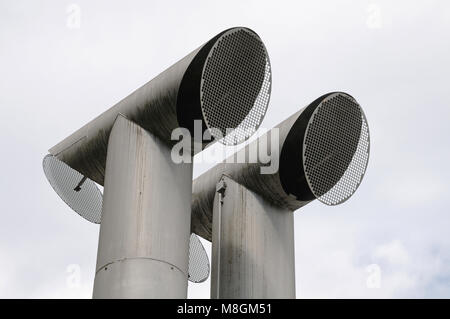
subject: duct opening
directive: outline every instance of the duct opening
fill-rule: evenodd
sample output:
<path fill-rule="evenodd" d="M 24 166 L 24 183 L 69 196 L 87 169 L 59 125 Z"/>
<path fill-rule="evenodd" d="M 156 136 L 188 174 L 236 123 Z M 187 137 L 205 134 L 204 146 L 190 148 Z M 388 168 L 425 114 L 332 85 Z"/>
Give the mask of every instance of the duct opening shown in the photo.
<path fill-rule="evenodd" d="M 362 109 L 359 105 L 351 96 L 341 93 L 336 93 L 330 95 L 321 102 L 314 111 L 308 122 L 303 141 L 303 168 L 309 187 L 316 198 L 328 205 L 337 205 L 347 200 L 356 190 L 362 181 L 368 162 L 370 145 L 368 124 Z"/>
<path fill-rule="evenodd" d="M 43 170 L 51 186 L 63 201 L 77 213 L 88 221 L 99 224 L 101 221 L 102 199 L 102 194 L 95 183 L 91 179 L 87 178 L 80 173 L 69 166 L 52 155 L 46 155 L 43 160 Z"/>
<path fill-rule="evenodd" d="M 197 235 L 191 233 L 190 237 L 189 254 L 188 277 L 189 281 L 196 283 L 200 283 L 205 281 L 209 277 L 210 269 L 209 260 L 204 247 Z"/>
<path fill-rule="evenodd" d="M 268 55 L 263 43 L 259 37 L 249 29 L 241 28 L 234 28 L 224 33 L 215 43 L 210 51 L 202 72 L 200 91 L 200 98 L 201 108 L 205 122 L 213 137 L 217 139 L 224 137 L 221 142 L 226 145 L 234 145 L 242 142 L 249 138 L 258 128 L 264 118 L 270 97 L 271 87 L 271 70 Z"/>

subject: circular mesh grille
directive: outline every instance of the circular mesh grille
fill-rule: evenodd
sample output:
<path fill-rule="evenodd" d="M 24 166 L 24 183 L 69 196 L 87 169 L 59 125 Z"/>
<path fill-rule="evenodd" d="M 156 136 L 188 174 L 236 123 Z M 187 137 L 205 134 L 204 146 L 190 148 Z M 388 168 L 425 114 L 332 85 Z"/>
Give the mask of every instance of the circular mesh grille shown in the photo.
<path fill-rule="evenodd" d="M 364 114 L 358 103 L 350 96 L 340 93 L 336 93 L 324 100 L 315 110 L 309 121 L 304 138 L 303 157 L 303 165 L 307 181 L 314 195 L 322 202 L 328 205 L 336 205 L 345 201 L 356 191 L 362 180 L 368 163 L 370 143 L 368 125 Z"/>
<path fill-rule="evenodd" d="M 199 283 L 204 281 L 208 278 L 210 270 L 209 260 L 205 250 L 201 242 L 197 236 L 193 232 L 190 237 L 189 254 L 188 279 L 192 282 Z"/>
<path fill-rule="evenodd" d="M 271 89 L 271 71 L 269 59 L 264 45 L 256 34 L 246 29 L 239 28 L 228 31 L 216 42 L 209 54 L 202 73 L 201 94 L 201 103 L 204 119 L 212 135 L 217 139 L 224 137 L 221 142 L 227 145 L 235 145 L 249 138 L 258 128 L 264 117 L 269 102 Z"/>
<path fill-rule="evenodd" d="M 55 191 L 65 203 L 81 216 L 89 221 L 97 224 L 101 222 L 102 199 L 102 194 L 96 185 L 92 180 L 86 178 L 81 174 L 53 156 L 51 155 L 46 155 L 43 160 L 43 166 L 44 172 L 50 184 Z"/>

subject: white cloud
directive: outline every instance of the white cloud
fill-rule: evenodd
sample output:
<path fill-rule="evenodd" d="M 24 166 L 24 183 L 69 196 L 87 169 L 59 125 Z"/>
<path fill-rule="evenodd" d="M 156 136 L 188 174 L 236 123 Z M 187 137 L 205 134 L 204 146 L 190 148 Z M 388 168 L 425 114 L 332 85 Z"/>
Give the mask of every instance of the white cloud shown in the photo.
<path fill-rule="evenodd" d="M 19 0 L 0 3 L 0 104 L 3 122 L 0 126 L 0 145 L 4 151 L 1 161 L 0 193 L 2 198 L 2 222 L 0 226 L 0 297 L 91 297 L 99 228 L 82 220 L 56 196 L 43 175 L 41 162 L 46 150 L 221 30 L 234 25 L 250 26 L 262 37 L 270 55 L 273 71 L 273 87 L 271 101 L 263 126 L 272 127 L 323 93 L 336 90 L 349 91 L 362 105 L 369 121 L 372 145 L 368 171 L 360 188 L 349 201 L 339 207 L 326 207 L 315 202 L 296 212 L 297 297 L 450 297 L 450 245 L 448 212 L 450 169 L 449 135 L 450 96 L 447 92 L 450 44 L 441 37 L 450 32 L 449 1 L 343 1 L 307 2 L 291 1 L 281 5 L 272 1 L 247 3 L 232 0 L 219 11 L 211 0 L 192 3 L 134 2 L 128 5 L 102 1 L 76 1 L 82 11 L 80 29 L 67 29 L 66 3 L 47 1 L 43 4 Z M 80 288 L 73 290 L 66 287 L 66 266 L 80 263 L 83 275 Z M 367 5 L 375 2 L 381 9 L 382 29 L 367 29 Z M 378 264 L 381 270 L 381 289 L 367 289 L 367 265 Z M 209 284 L 190 285 L 189 297 L 209 297 Z M 206 167 L 195 167 L 196 176 Z"/>

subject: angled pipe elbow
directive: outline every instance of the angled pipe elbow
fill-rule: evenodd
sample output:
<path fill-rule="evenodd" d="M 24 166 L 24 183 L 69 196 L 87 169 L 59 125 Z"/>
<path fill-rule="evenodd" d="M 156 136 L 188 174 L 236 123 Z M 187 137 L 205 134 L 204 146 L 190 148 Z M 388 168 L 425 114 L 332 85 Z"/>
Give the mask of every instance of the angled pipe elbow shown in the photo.
<path fill-rule="evenodd" d="M 246 135 L 238 132 L 254 132 L 262 121 L 268 105 L 271 89 L 271 74 L 269 58 L 264 44 L 256 33 L 246 28 L 239 27 L 225 30 L 119 102 L 111 108 L 50 149 L 50 153 L 77 171 L 103 186 L 108 138 L 113 124 L 118 115 L 122 115 L 158 137 L 169 146 L 175 144 L 171 139 L 172 131 L 177 128 L 186 128 L 194 136 L 195 121 L 201 121 L 201 138 L 194 141 L 201 144 L 201 149 L 210 144 L 212 140 L 205 140 L 203 132 L 209 131 L 214 140 L 220 140 L 226 144 L 237 144 L 248 138 L 250 134 Z M 231 130 L 235 130 L 236 134 L 228 134 Z"/>
<path fill-rule="evenodd" d="M 209 170 L 193 181 L 192 230 L 201 236 L 210 240 L 211 236 L 212 207 L 215 193 L 215 185 L 220 179 L 222 175 L 226 175 L 258 194 L 274 205 L 293 211 L 316 199 L 328 205 L 337 205 L 348 199 L 356 190 L 361 182 L 367 166 L 369 155 L 369 133 L 367 121 L 362 109 L 353 97 L 343 92 L 333 92 L 322 96 L 275 127 L 264 136 L 254 141 L 228 159 Z M 260 159 L 252 164 L 247 161 L 252 155 L 250 153 L 264 148 L 267 154 L 271 154 L 271 159 L 278 162 L 278 169 L 270 173 L 262 173 L 261 168 L 271 164 L 263 164 Z M 236 159 L 246 159 L 245 163 L 236 163 Z"/>

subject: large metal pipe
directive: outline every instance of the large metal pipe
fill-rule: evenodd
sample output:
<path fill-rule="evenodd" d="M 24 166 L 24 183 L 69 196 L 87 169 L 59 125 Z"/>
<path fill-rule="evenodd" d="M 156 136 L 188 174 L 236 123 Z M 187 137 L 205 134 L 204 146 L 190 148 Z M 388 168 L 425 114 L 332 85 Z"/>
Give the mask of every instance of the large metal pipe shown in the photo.
<path fill-rule="evenodd" d="M 156 136 L 164 143 L 171 145 L 171 132 L 178 127 L 187 128 L 194 137 L 194 124 L 196 120 L 202 123 L 200 135 L 196 142 L 200 143 L 200 149 L 212 141 L 203 139 L 203 132 L 209 129 L 216 140 L 227 134 L 226 129 L 257 129 L 263 118 L 269 101 L 271 86 L 271 73 L 269 59 L 264 45 L 258 35 L 250 29 L 240 27 L 225 30 L 213 38 L 105 112 L 53 147 L 49 152 L 85 176 L 102 185 L 104 179 L 108 137 L 117 115 L 121 114 Z M 238 133 L 234 139 L 225 139 L 225 143 L 238 143 L 247 137 Z"/>
<path fill-rule="evenodd" d="M 190 212 L 192 177 L 192 163 L 175 164 L 170 158 L 170 149 L 156 137 L 129 120 L 119 116 L 114 125 L 109 139 L 104 196 L 93 298 L 187 298 L 187 292 L 189 239 L 190 235 Z"/>
<path fill-rule="evenodd" d="M 263 198 L 224 175 L 218 187 L 214 202 L 212 252 L 211 298 L 228 299 L 295 298 L 295 261 L 294 238 L 294 216 L 287 208 L 280 208 L 272 205 Z"/>
<path fill-rule="evenodd" d="M 348 199 L 360 184 L 366 168 L 369 154 L 369 133 L 366 119 L 362 109 L 353 97 L 343 92 L 333 92 L 322 96 L 278 125 L 266 134 L 251 143 L 223 162 L 212 168 L 194 180 L 193 185 L 192 212 L 191 230 L 206 239 L 211 241 L 212 225 L 212 215 L 216 184 L 223 174 L 227 176 L 259 195 L 273 205 L 293 211 L 307 204 L 317 198 L 328 205 L 336 205 Z M 279 160 L 279 169 L 269 174 L 262 174 L 261 167 L 268 166 L 258 158 L 256 162 L 248 162 L 254 149 L 261 150 L 268 154 L 272 153 L 272 160 Z M 238 158 L 245 161 L 237 162 Z M 274 135 L 276 130 L 279 135 Z"/>

